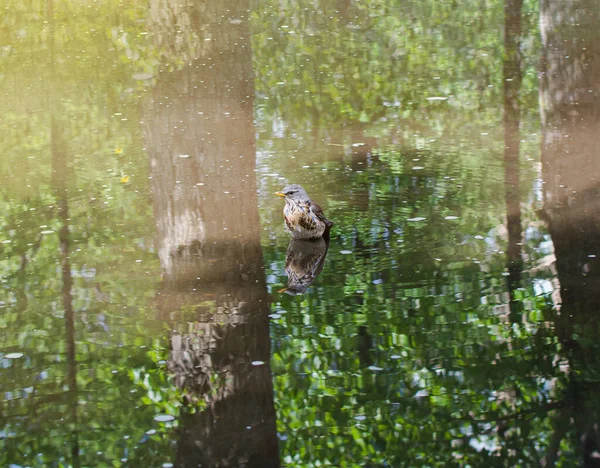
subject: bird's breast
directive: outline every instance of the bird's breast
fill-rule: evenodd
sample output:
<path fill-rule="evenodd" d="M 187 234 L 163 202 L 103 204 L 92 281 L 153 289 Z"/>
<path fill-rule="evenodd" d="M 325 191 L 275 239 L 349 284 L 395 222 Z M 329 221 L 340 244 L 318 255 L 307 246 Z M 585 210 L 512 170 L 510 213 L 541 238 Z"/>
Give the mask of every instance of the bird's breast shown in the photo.
<path fill-rule="evenodd" d="M 286 203 L 284 210 L 284 214 L 287 220 L 292 223 L 297 224 L 300 222 L 303 217 L 307 216 L 307 214 L 302 208 L 302 207 L 297 204 L 293 203 Z"/>
<path fill-rule="evenodd" d="M 286 203 L 284 209 L 284 213 L 286 224 L 289 230 L 300 232 L 305 231 L 312 234 L 319 230 L 321 222 L 315 216 L 310 209 L 310 203 Z"/>

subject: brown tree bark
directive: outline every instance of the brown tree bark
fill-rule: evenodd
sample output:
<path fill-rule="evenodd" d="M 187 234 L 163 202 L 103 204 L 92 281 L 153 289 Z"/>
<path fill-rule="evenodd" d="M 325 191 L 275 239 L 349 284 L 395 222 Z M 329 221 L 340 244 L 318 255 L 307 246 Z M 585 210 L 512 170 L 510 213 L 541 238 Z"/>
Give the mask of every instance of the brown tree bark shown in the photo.
<path fill-rule="evenodd" d="M 597 429 L 600 413 L 596 402 L 599 396 L 596 383 L 589 379 L 599 371 L 597 358 L 600 323 L 600 163 L 600 32 L 600 3 L 594 0 L 573 0 L 565 1 L 541 0 L 540 22 L 543 50 L 540 75 L 540 102 L 543 127 L 542 144 L 542 167 L 544 194 L 544 210 L 554 245 L 560 290 L 561 303 L 556 320 L 556 333 L 563 346 L 562 351 L 569 361 L 570 375 L 567 404 L 571 407 L 577 438 L 581 446 L 583 466 L 598 466 L 597 454 L 600 448 L 600 433 Z M 547 466 L 552 466 L 559 458 L 557 452 L 561 439 L 567 432 L 563 427 L 558 427 L 546 460 Z M 559 418 L 563 425 L 570 421 Z"/>
<path fill-rule="evenodd" d="M 508 287 L 510 298 L 510 319 L 514 322 L 521 321 L 521 312 L 519 304 L 515 299 L 514 291 L 520 286 L 522 267 L 522 235 L 520 197 L 520 112 L 519 94 L 522 78 L 520 49 L 522 37 L 521 20 L 522 0 L 505 0 L 504 9 L 504 62 L 503 67 L 504 89 L 504 140 L 505 194 L 507 217 L 508 245 L 507 249 Z"/>
<path fill-rule="evenodd" d="M 271 467 L 280 466 L 270 365 L 269 304 L 261 248 L 255 168 L 255 141 L 253 121 L 253 75 L 247 1 L 203 2 L 156 1 L 171 7 L 170 13 L 156 21 L 161 43 L 193 50 L 186 65 L 177 71 L 161 74 L 145 108 L 145 139 L 150 158 L 157 249 L 164 274 L 162 287 L 157 301 L 161 315 L 177 331 L 171 334 L 171 355 L 167 366 L 185 395 L 185 404 L 179 417 L 176 466 L 258 466 Z M 182 37 L 176 31 L 180 24 L 190 24 L 190 33 L 199 35 L 201 49 L 175 44 Z"/>
<path fill-rule="evenodd" d="M 595 255 L 600 255 L 600 114 L 600 33 L 597 27 L 600 16 L 600 4 L 591 0 L 578 0 L 566 2 L 556 2 L 544 0 L 541 6 L 541 25 L 543 48 L 540 78 L 540 100 L 543 125 L 542 148 L 542 168 L 544 187 L 544 207 L 555 248 L 563 308 L 560 315 L 568 322 L 566 316 L 573 315 L 577 321 L 587 318 L 595 320 L 600 304 L 600 296 L 597 288 L 600 284 L 600 269 Z M 571 333 L 565 328 L 564 340 Z"/>

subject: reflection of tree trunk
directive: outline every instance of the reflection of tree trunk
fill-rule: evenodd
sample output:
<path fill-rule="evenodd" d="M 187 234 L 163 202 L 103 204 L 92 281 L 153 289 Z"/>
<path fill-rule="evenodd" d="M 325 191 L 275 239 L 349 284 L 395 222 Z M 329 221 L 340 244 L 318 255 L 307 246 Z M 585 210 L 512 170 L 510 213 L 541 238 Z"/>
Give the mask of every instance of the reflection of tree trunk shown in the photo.
<path fill-rule="evenodd" d="M 71 449 L 72 463 L 74 467 L 79 467 L 79 448 L 77 431 L 78 421 L 78 413 L 77 408 L 78 400 L 77 381 L 76 383 L 77 366 L 75 344 L 75 336 L 74 313 L 71 294 L 72 284 L 69 245 L 69 216 L 68 193 L 66 185 L 67 169 L 66 150 L 63 143 L 62 129 L 56 118 L 52 116 L 51 125 L 52 179 L 52 184 L 57 200 L 58 216 L 61 221 L 61 227 L 59 231 L 59 240 L 61 272 L 63 286 L 62 291 L 62 299 L 64 312 L 67 354 L 66 359 L 68 371 L 67 376 L 67 383 L 69 391 L 70 410 L 73 429 L 71 436 Z"/>
<path fill-rule="evenodd" d="M 162 52 L 167 60 L 187 62 L 199 57 L 203 52 L 211 47 L 210 20 L 215 21 L 215 9 L 220 9 L 221 2 L 198 2 L 194 0 L 149 0 L 149 7 L 150 27 L 154 33 L 153 37 L 156 49 Z"/>
<path fill-rule="evenodd" d="M 572 412 L 570 408 L 564 408 L 558 410 L 557 414 L 553 423 L 553 431 L 544 461 L 544 468 L 550 468 L 554 467 L 558 459 L 558 455 L 560 450 L 560 444 L 565 435 L 568 430 L 569 422 L 572 416 Z"/>
<path fill-rule="evenodd" d="M 586 466 L 591 466 L 593 452 L 600 449 L 595 428 L 598 421 L 597 392 L 590 390 L 598 385 L 586 382 L 588 373 L 597 374 L 598 313 L 600 306 L 600 196 L 600 105 L 598 100 L 600 96 L 600 4 L 595 0 L 573 0 L 566 2 L 543 0 L 541 4 L 541 25 L 543 52 L 540 80 L 540 98 L 543 126 L 542 153 L 542 167 L 544 183 L 544 208 L 554 245 L 562 305 L 556 321 L 556 332 L 570 361 L 572 402 L 575 406 L 573 414 Z"/>
<path fill-rule="evenodd" d="M 169 369 L 175 374 L 176 382 L 184 390 L 188 405 L 181 411 L 179 438 L 176 465 L 183 467 L 207 466 L 211 467 L 224 466 L 278 467 L 278 452 L 273 401 L 273 391 L 269 364 L 270 348 L 268 329 L 268 318 L 264 307 L 256 303 L 247 305 L 248 310 L 242 309 L 235 319 L 222 324 L 206 321 L 193 323 L 194 330 L 183 335 L 176 334 L 171 337 L 172 348 Z M 204 409 L 195 407 L 204 401 Z"/>
<path fill-rule="evenodd" d="M 202 252 L 231 264 L 230 276 L 243 274 L 232 267 L 246 254 L 244 249 L 259 238 L 258 214 L 256 207 L 255 160 L 253 117 L 253 76 L 247 16 L 248 2 L 215 2 L 221 7 L 205 20 L 211 27 L 212 46 L 203 57 L 197 59 L 182 70 L 161 76 L 146 114 L 146 133 L 150 154 L 159 257 L 167 275 L 185 276 L 185 259 Z M 216 24 L 228 24 L 221 16 L 232 20 L 223 32 Z M 212 265 L 206 265 L 204 275 L 211 275 Z"/>
<path fill-rule="evenodd" d="M 541 22 L 544 49 L 540 85 L 540 98 L 543 122 L 542 165 L 544 180 L 544 206 L 555 248 L 563 308 L 568 307 L 577 321 L 595 318 L 600 302 L 598 291 L 600 272 L 596 255 L 600 256 L 600 136 L 598 132 L 600 121 L 600 46 L 597 25 L 600 20 L 600 5 L 594 0 L 576 0 L 561 3 L 542 1 Z M 565 327 L 562 339 L 569 339 L 570 315 L 562 309 L 561 314 Z"/>
<path fill-rule="evenodd" d="M 373 338 L 369 332 L 367 326 L 359 326 L 357 338 L 357 344 L 360 366 L 364 368 L 372 365 L 373 363 L 372 351 L 374 347 L 373 344 Z"/>
<path fill-rule="evenodd" d="M 543 138 L 545 195 L 546 203 L 554 207 L 567 204 L 584 196 L 589 190 L 596 191 L 600 182 L 600 159 L 598 155 L 598 120 L 600 109 L 597 104 L 600 97 L 600 67 L 597 25 L 600 20 L 600 3 L 594 0 L 573 0 L 566 2 L 543 0 L 541 7 L 541 28 L 543 44 L 543 56 L 540 83 L 540 97 L 544 130 Z"/>
<path fill-rule="evenodd" d="M 504 137 L 505 145 L 504 154 L 508 241 L 507 255 L 508 271 L 508 288 L 510 296 L 510 315 L 511 321 L 519 321 L 521 317 L 518 303 L 515 299 L 514 292 L 520 285 L 522 266 L 521 241 L 522 237 L 520 201 L 520 178 L 519 153 L 520 135 L 519 131 L 520 119 L 519 93 L 521 82 L 520 43 L 521 45 L 521 16 L 522 0 L 505 0 L 504 9 L 505 18 L 504 31 L 504 65 L 503 69 L 504 85 Z"/>
<path fill-rule="evenodd" d="M 61 267 L 62 287 L 62 300 L 64 312 L 65 328 L 65 338 L 67 350 L 67 383 L 69 391 L 70 410 L 73 429 L 71 436 L 71 453 L 72 465 L 76 468 L 80 467 L 78 431 L 78 412 L 77 367 L 75 341 L 75 325 L 71 291 L 73 282 L 71 272 L 69 244 L 69 211 L 67 181 L 68 172 L 67 155 L 64 139 L 64 130 L 57 117 L 53 114 L 51 118 L 50 139 L 52 166 L 52 173 L 51 184 L 57 200 L 58 216 L 61 222 L 61 227 L 59 231 L 59 250 Z M 55 35 L 53 4 L 52 0 L 47 2 L 47 10 L 50 29 L 50 38 L 49 42 L 50 54 L 49 70 L 56 79 L 54 33 Z M 58 114 L 60 107 L 58 93 L 52 93 L 52 111 Z"/>
<path fill-rule="evenodd" d="M 248 19 L 249 1 L 227 0 L 223 2 L 198 2 L 192 7 L 184 1 L 186 17 L 202 17 L 205 35 L 211 42 L 181 70 L 159 76 L 152 98 L 146 107 L 146 141 L 150 156 L 154 210 L 157 228 L 156 244 L 164 275 L 159 307 L 172 324 L 182 332 L 171 335 L 171 357 L 168 364 L 178 386 L 184 390 L 186 405 L 180 414 L 177 466 L 279 466 L 270 365 L 269 305 L 261 249 L 255 174 L 255 148 L 253 118 L 253 76 Z M 178 40 L 175 36 L 160 38 L 164 43 Z M 174 24 L 184 21 L 180 14 Z M 174 28 L 160 29 L 166 34 Z"/>

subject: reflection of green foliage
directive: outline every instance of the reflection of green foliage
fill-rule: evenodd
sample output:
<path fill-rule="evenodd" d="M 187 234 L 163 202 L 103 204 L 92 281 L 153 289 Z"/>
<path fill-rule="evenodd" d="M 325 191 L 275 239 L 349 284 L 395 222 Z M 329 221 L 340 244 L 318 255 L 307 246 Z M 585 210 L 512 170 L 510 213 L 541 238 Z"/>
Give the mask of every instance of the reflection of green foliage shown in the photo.
<path fill-rule="evenodd" d="M 272 361 L 282 461 L 290 466 L 424 466 L 498 464 L 529 466 L 537 463 L 547 448 L 572 387 L 564 362 L 572 358 L 554 334 L 555 313 L 547 295 L 535 295 L 532 285 L 514 292 L 526 318 L 522 324 L 508 323 L 502 173 L 502 1 L 370 1 L 277 2 L 259 0 L 251 15 L 261 196 L 262 225 L 274 236 L 263 241 L 271 287 L 283 282 L 285 241 L 279 230 L 280 214 L 268 196 L 281 181 L 265 174 L 276 173 L 308 182 L 336 224 L 324 271 L 304 297 L 276 296 L 271 308 L 281 316 L 272 320 Z M 39 466 L 74 464 L 70 449 L 78 442 L 81 466 L 120 465 L 125 457 L 132 466 L 156 466 L 174 458 L 177 421 L 165 425 L 154 422 L 155 414 L 179 415 L 183 397 L 165 371 L 167 329 L 157 317 L 155 304 L 161 270 L 152 248 L 154 222 L 149 200 L 148 163 L 139 129 L 139 103 L 157 74 L 186 64 L 187 54 L 201 53 L 202 34 L 185 30 L 173 37 L 154 30 L 146 2 L 54 2 L 54 21 L 45 25 L 46 4 L 7 1 L 0 31 L 1 186 L 0 191 L 0 351 L 25 353 L 21 360 L 2 358 L 0 463 Z M 537 76 L 537 2 L 530 0 L 524 4 L 522 155 L 538 159 Z M 68 164 L 67 192 L 76 368 L 68 362 L 58 233 L 66 220 L 59 217 L 59 196 L 53 185 L 52 144 L 60 144 Z M 535 229 L 526 248 L 530 266 L 549 251 L 541 245 L 548 237 L 532 220 L 538 201 L 524 197 L 524 221 Z M 564 465 L 577 464 L 577 431 L 571 429 L 561 445 Z M 536 170 L 524 160 L 523 193 L 530 193 Z M 209 299 L 179 312 L 190 318 L 197 310 L 214 311 L 215 302 Z M 54 142 L 50 129 L 52 118 L 61 128 Z M 76 391 L 69 389 L 68 375 L 76 370 Z M 594 367 L 581 378 L 598 380 Z M 582 346 L 593 346 L 579 329 Z M 184 37 L 183 50 L 169 47 Z M 533 280 L 546 281 L 545 273 L 536 272 Z M 204 403 L 184 411 L 203 411 Z"/>
<path fill-rule="evenodd" d="M 450 97 L 454 106 L 464 109 L 476 109 L 480 112 L 495 111 L 490 107 L 500 102 L 502 95 L 502 30 L 497 21 L 502 18 L 503 1 L 488 2 L 484 8 L 478 0 L 462 2 L 459 9 L 453 2 L 430 3 L 417 0 L 405 2 L 374 0 L 366 2 L 279 2 L 276 16 L 269 2 L 259 1 L 254 13 L 253 47 L 257 74 L 257 93 L 263 98 L 263 111 L 269 116 L 274 114 L 293 129 L 309 122 L 311 126 L 358 122 L 372 123 L 384 116 L 405 118 L 420 114 L 429 97 Z M 535 2 L 525 2 L 525 28 L 530 30 L 526 44 L 529 49 L 535 44 L 535 25 L 531 24 L 535 14 Z"/>
<path fill-rule="evenodd" d="M 75 463 L 71 450 L 78 444 L 81 466 L 113 465 L 126 458 L 143 467 L 171 458 L 169 439 L 173 430 L 152 421 L 157 412 L 176 412 L 178 394 L 172 391 L 158 402 L 147 398 L 169 388 L 166 371 L 147 355 L 147 348 L 165 349 L 154 337 L 163 334 L 162 327 L 148 324 L 148 302 L 154 295 L 153 290 L 139 287 L 157 284 L 148 277 L 158 266 L 151 249 L 153 222 L 146 195 L 147 159 L 133 130 L 140 118 L 130 108 L 123 86 L 132 81 L 130 69 L 114 66 L 117 56 L 109 37 L 97 25 L 98 15 L 108 18 L 115 7 L 114 1 L 95 4 L 93 10 L 83 3 L 54 2 L 53 20 L 46 23 L 46 2 L 11 2 L 4 12 L 0 38 L 3 49 L 0 91 L 3 95 L 2 108 L 0 173 L 3 182 L 0 194 L 2 241 L 0 245 L 0 299 L 2 303 L 0 347 L 3 353 L 22 352 L 24 357 L 14 360 L 0 358 L 5 371 L 0 386 L 4 397 L 0 465 L 15 463 L 33 466 L 68 466 Z M 71 291 L 75 320 L 75 363 L 69 362 L 58 234 L 65 222 L 69 222 L 69 255 L 73 285 Z M 56 190 L 56 177 L 67 179 L 68 220 L 61 218 L 62 197 Z M 121 17 L 123 27 L 136 23 L 127 9 Z M 57 160 L 66 160 L 68 174 L 61 173 Z M 68 376 L 75 371 L 75 389 Z M 56 122 L 58 132 L 51 132 L 51 121 Z M 126 174 L 131 178 L 126 185 L 121 179 Z M 143 375 L 144 386 L 135 383 Z M 145 434 L 156 427 L 157 433 Z"/>
<path fill-rule="evenodd" d="M 552 362 L 558 346 L 550 331 L 544 328 L 544 321 L 552 318 L 547 300 L 525 296 L 521 300 L 528 303 L 529 316 L 538 320 L 515 328 L 494 312 L 494 304 L 481 305 L 467 290 L 463 301 L 459 304 L 445 287 L 404 287 L 394 296 L 377 285 L 362 283 L 360 291 L 336 291 L 331 285 L 332 266 L 328 264 L 320 282 L 329 286 L 317 287 L 313 294 L 319 301 L 307 297 L 303 302 L 283 300 L 274 307 L 283 316 L 274 323 L 276 336 L 282 337 L 275 348 L 272 362 L 278 399 L 278 428 L 289 438 L 285 443 L 285 453 L 295 455 L 291 464 L 310 465 L 327 461 L 334 465 L 352 465 L 359 460 L 394 466 L 421 460 L 424 465 L 445 466 L 459 456 L 463 462 L 479 465 L 499 451 L 504 459 L 517 449 L 513 465 L 520 457 L 526 465 L 538 459 L 538 444 L 547 444 L 549 402 L 561 384 L 557 381 L 553 390 L 548 384 L 563 373 Z M 361 324 L 367 324 L 373 347 L 363 350 L 357 328 Z M 461 283 L 456 279 L 447 283 L 456 296 Z M 479 443 L 488 448 L 478 453 L 474 446 Z M 530 431 L 537 435 L 529 437 L 522 431 Z"/>
<path fill-rule="evenodd" d="M 325 200 L 327 215 L 336 222 L 326 267 L 307 295 L 296 299 L 282 298 L 275 305 L 273 366 L 278 407 L 278 430 L 287 437 L 282 443 L 285 462 L 292 466 L 405 466 L 483 465 L 499 459 L 512 466 L 538 464 L 552 438 L 555 400 L 568 386 L 568 378 L 555 359 L 561 348 L 547 323 L 554 319 L 551 302 L 544 296 L 535 296 L 531 288 L 514 293 L 528 321 L 520 326 L 508 322 L 503 225 L 505 210 L 502 163 L 503 37 L 498 22 L 504 4 L 492 1 L 483 9 L 477 1 L 460 4 L 414 2 L 400 7 L 387 2 L 352 4 L 340 13 L 340 3 L 303 8 L 295 4 L 281 4 L 281 13 L 266 31 L 262 25 L 272 14 L 266 5 L 255 12 L 254 58 L 257 72 L 259 148 L 268 173 L 276 173 L 310 186 L 317 201 Z M 537 106 L 535 2 L 526 2 L 523 10 L 524 26 L 523 134 L 522 153 L 533 159 L 538 153 Z M 273 274 L 282 284 L 282 251 L 268 242 L 264 256 L 279 259 Z M 265 200 L 263 218 L 275 230 L 280 213 Z M 526 162 L 522 191 L 529 194 L 536 172 Z M 316 127 L 325 144 L 302 138 L 306 128 Z M 530 223 L 537 202 L 530 201 L 523 218 Z M 280 183 L 262 175 L 268 193 Z M 547 251 L 530 249 L 532 263 Z M 446 101 L 426 100 L 430 97 L 448 97 Z"/>

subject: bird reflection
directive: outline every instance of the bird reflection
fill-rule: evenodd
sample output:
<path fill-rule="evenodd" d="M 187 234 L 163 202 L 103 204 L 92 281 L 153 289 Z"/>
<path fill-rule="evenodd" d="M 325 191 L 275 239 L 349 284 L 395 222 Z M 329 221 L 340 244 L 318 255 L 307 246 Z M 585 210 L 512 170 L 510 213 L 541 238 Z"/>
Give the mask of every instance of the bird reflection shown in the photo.
<path fill-rule="evenodd" d="M 287 286 L 278 292 L 284 292 L 290 295 L 300 295 L 304 293 L 322 271 L 329 245 L 330 240 L 328 235 L 313 240 L 297 239 L 292 239 L 289 244 L 286 253 L 286 258 L 285 271 L 288 278 Z"/>

